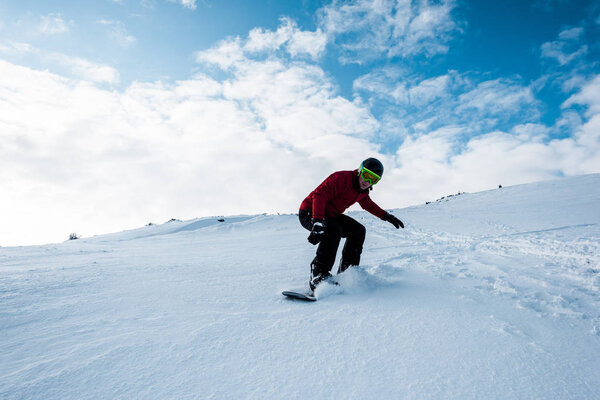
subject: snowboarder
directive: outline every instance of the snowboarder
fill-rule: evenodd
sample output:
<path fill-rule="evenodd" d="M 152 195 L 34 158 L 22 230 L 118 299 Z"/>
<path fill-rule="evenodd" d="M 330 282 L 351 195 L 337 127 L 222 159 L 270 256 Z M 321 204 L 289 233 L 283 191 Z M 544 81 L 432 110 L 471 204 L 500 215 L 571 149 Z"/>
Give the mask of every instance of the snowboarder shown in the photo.
<path fill-rule="evenodd" d="M 340 274 L 350 267 L 359 265 L 366 232 L 365 227 L 354 219 L 343 214 L 346 209 L 357 202 L 365 210 L 383 220 L 389 222 L 397 228 L 404 228 L 404 224 L 398 218 L 382 209 L 369 197 L 369 192 L 382 177 L 384 168 L 381 162 L 374 158 L 368 158 L 362 162 L 359 168 L 351 171 L 339 171 L 332 174 L 307 196 L 301 204 L 299 212 L 299 219 L 302 226 L 311 232 L 307 240 L 314 245 L 318 245 L 316 255 L 311 264 L 310 288 L 313 292 L 318 284 L 332 276 L 330 272 L 335 262 L 336 255 L 341 238 L 346 238 L 339 267 L 337 273 Z"/>

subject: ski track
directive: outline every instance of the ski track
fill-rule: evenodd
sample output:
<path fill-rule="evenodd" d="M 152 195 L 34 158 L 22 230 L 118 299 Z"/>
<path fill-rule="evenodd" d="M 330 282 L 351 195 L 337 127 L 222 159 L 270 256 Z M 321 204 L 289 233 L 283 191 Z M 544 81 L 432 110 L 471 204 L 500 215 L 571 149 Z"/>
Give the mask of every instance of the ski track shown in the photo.
<path fill-rule="evenodd" d="M 410 248 L 412 253 L 403 253 L 377 262 L 407 268 L 418 267 L 431 272 L 439 278 L 471 279 L 477 289 L 496 295 L 507 296 L 515 300 L 517 306 L 529 308 L 544 316 L 569 316 L 591 320 L 591 332 L 598 334 L 600 320 L 600 236 L 579 238 L 572 240 L 556 237 L 553 230 L 521 233 L 515 238 L 513 233 L 490 238 L 407 229 L 406 235 L 395 239 L 400 247 Z"/>
<path fill-rule="evenodd" d="M 308 303 L 284 299 L 280 290 L 306 288 L 314 248 L 306 243 L 306 234 L 294 215 L 234 217 L 221 224 L 207 219 L 182 221 L 55 245 L 0 248 L 0 399 L 198 399 L 329 398 L 474 399 L 536 398 L 581 399 L 600 398 L 600 238 L 599 192 L 588 189 L 600 187 L 600 174 L 560 181 L 460 196 L 445 202 L 393 211 L 408 227 L 399 231 L 363 212 L 350 213 L 368 228 L 362 264 L 338 277 L 341 286 L 324 285 L 315 292 L 320 301 Z"/>

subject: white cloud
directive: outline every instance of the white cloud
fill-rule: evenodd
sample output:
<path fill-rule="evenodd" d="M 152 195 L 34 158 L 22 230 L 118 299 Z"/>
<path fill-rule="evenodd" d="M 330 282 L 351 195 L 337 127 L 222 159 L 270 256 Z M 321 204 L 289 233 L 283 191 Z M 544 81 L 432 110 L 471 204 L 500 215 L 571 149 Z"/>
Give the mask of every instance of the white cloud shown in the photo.
<path fill-rule="evenodd" d="M 58 53 L 52 53 L 45 56 L 49 59 L 68 68 L 74 76 L 87 81 L 102 83 L 115 84 L 119 82 L 120 78 L 119 72 L 114 68 L 109 66 L 96 63 L 82 58 L 69 56 Z"/>
<path fill-rule="evenodd" d="M 244 46 L 245 50 L 250 52 L 273 51 L 277 50 L 291 38 L 293 28 L 290 20 L 286 20 L 275 32 L 258 28 L 253 29 L 249 32 L 248 39 Z"/>
<path fill-rule="evenodd" d="M 68 32 L 69 29 L 68 24 L 62 17 L 60 13 L 52 13 L 46 16 L 42 16 L 42 20 L 39 27 L 40 32 L 44 34 L 51 35 L 63 33 Z"/>
<path fill-rule="evenodd" d="M 0 53 L 21 58 L 25 56 L 32 56 L 38 61 L 54 70 L 68 71 L 72 77 L 91 82 L 114 84 L 119 82 L 120 78 L 120 74 L 115 68 L 78 57 L 75 57 L 61 53 L 48 51 L 36 47 L 27 43 L 9 42 L 0 42 Z"/>
<path fill-rule="evenodd" d="M 581 27 L 574 27 L 572 28 L 567 28 L 563 30 L 559 33 L 559 39 L 562 40 L 574 40 L 580 38 L 584 31 L 585 30 Z"/>
<path fill-rule="evenodd" d="M 196 61 L 200 63 L 204 63 L 217 66 L 217 67 L 225 70 L 240 64 L 241 62 L 245 60 L 244 51 L 240 37 L 235 38 L 222 41 L 216 46 L 210 49 L 202 51 L 196 53 Z"/>
<path fill-rule="evenodd" d="M 552 59 L 556 61 L 562 66 L 569 64 L 575 60 L 580 58 L 589 52 L 587 45 L 579 46 L 579 40 L 584 31 L 582 27 L 576 27 L 574 28 L 566 28 L 559 33 L 559 40 L 543 43 L 541 47 L 541 57 Z"/>
<path fill-rule="evenodd" d="M 326 47 L 327 41 L 326 37 L 320 29 L 318 29 L 314 32 L 297 30 L 288 42 L 287 49 L 291 56 L 295 57 L 299 55 L 306 54 L 316 61 L 324 52 Z"/>
<path fill-rule="evenodd" d="M 237 37 L 222 41 L 217 47 L 197 53 L 197 61 L 214 66 L 231 73 L 231 78 L 223 82 L 223 96 L 229 100 L 234 100 L 253 112 L 255 117 L 263 127 L 268 138 L 279 145 L 325 155 L 330 148 L 322 145 L 315 146 L 315 141 L 341 140 L 346 142 L 348 137 L 368 137 L 376 130 L 377 124 L 367 110 L 360 104 L 351 102 L 335 94 L 335 87 L 320 67 L 303 61 L 295 61 L 294 54 L 305 53 L 319 56 L 322 45 L 312 43 L 308 48 L 302 42 L 307 34 L 320 36 L 319 32 L 305 32 L 298 29 L 295 23 L 285 18 L 276 32 L 257 29 L 250 32 L 247 39 Z M 347 145 L 344 151 L 357 147 Z M 358 140 L 358 147 L 363 146 L 363 142 Z"/>
<path fill-rule="evenodd" d="M 589 51 L 587 45 L 583 45 L 577 50 L 573 52 L 569 53 L 564 51 L 565 46 L 565 42 L 559 41 L 552 42 L 547 42 L 542 45 L 542 57 L 554 59 L 562 66 L 570 63 L 574 60 L 584 55 Z"/>
<path fill-rule="evenodd" d="M 503 132 L 493 132 L 473 139 L 468 143 L 466 151 L 455 157 L 453 161 L 453 169 L 460 172 L 461 176 L 468 176 L 480 186 L 486 182 L 491 188 L 496 184 L 533 181 L 552 178 L 560 170 L 555 160 L 553 165 L 547 162 L 552 159 L 552 149 L 542 143 Z M 472 169 L 476 164 L 477 170 Z"/>
<path fill-rule="evenodd" d="M 378 1 L 362 0 L 355 0 L 348 2 L 335 1 L 331 4 L 319 10 L 321 28 L 329 36 L 331 41 L 338 42 L 342 50 L 342 62 L 361 62 L 368 59 L 383 57 L 408 57 L 422 54 L 429 56 L 446 53 L 448 49 L 447 43 L 452 39 L 452 35 L 458 28 L 451 15 L 455 2 L 444 0 L 433 4 L 429 2 L 405 0 L 382 0 Z"/>
<path fill-rule="evenodd" d="M 37 50 L 31 45 L 27 43 L 19 42 L 7 41 L 5 42 L 0 42 L 0 53 L 11 55 L 21 56 L 33 52 Z"/>
<path fill-rule="evenodd" d="M 180 2 L 184 7 L 189 9 L 194 10 L 197 8 L 196 1 L 197 0 L 180 0 Z"/>
<path fill-rule="evenodd" d="M 575 175 L 600 172 L 600 116 L 596 115 L 581 127 L 581 132 L 572 138 L 547 140 L 548 127 L 542 125 L 530 124 L 516 127 L 510 132 L 495 131 L 471 138 L 466 144 L 460 145 L 460 137 L 464 132 L 458 127 L 454 127 L 455 131 L 435 132 L 408 139 L 398 150 L 396 160 L 398 167 L 393 173 L 398 177 L 397 183 L 405 192 L 409 191 L 415 199 L 423 201 L 432 200 L 442 195 L 464 191 L 477 191 L 488 188 L 495 188 L 498 184 L 511 185 L 549 179 L 564 175 Z"/>
<path fill-rule="evenodd" d="M 403 71 L 398 68 L 383 67 L 370 72 L 356 79 L 353 83 L 353 88 L 355 92 L 368 92 L 370 96 L 381 98 L 389 98 L 398 103 L 409 103 L 408 90 L 408 83 L 403 75 Z"/>
<path fill-rule="evenodd" d="M 566 74 L 556 77 L 557 81 L 562 81 L 561 87 L 564 92 L 569 93 L 573 92 L 575 90 L 580 88 L 584 85 L 586 81 L 586 77 L 579 74 L 577 70 L 573 70 Z"/>
<path fill-rule="evenodd" d="M 474 109 L 487 114 L 494 114 L 507 113 L 511 114 L 518 113 L 523 111 L 523 106 L 535 103 L 535 98 L 530 88 L 500 79 L 496 79 L 479 83 L 476 88 L 466 93 L 461 94 L 458 99 L 459 104 L 458 108 L 458 112 Z"/>
<path fill-rule="evenodd" d="M 170 2 L 179 4 L 185 8 L 189 9 L 190 10 L 196 10 L 197 6 L 197 0 L 167 0 Z M 151 8 L 153 8 L 156 0 L 141 0 L 142 4 L 146 7 Z M 205 0 L 201 0 L 201 2 L 205 3 Z"/>
<path fill-rule="evenodd" d="M 300 30 L 295 22 L 288 18 L 282 18 L 280 26 L 275 32 L 258 28 L 253 29 L 248 35 L 248 39 L 244 45 L 244 51 L 251 52 L 271 52 L 284 48 L 293 58 L 302 55 L 307 55 L 316 60 L 321 56 L 325 49 L 326 45 L 326 37 L 319 29 L 314 32 Z"/>
<path fill-rule="evenodd" d="M 225 39 L 212 48 L 197 52 L 196 57 L 197 62 L 215 66 L 224 70 L 232 68 L 243 68 L 245 61 L 255 59 L 263 59 L 272 55 L 277 55 L 281 52 L 286 54 L 293 59 L 308 57 L 316 61 L 324 52 L 326 45 L 326 36 L 319 30 L 313 32 L 300 30 L 295 22 L 287 18 L 282 18 L 281 23 L 276 31 L 265 30 L 261 28 L 256 28 L 250 31 L 247 38 L 243 39 L 239 37 Z"/>
<path fill-rule="evenodd" d="M 421 106 L 429 104 L 440 98 L 447 97 L 450 93 L 452 83 L 455 78 L 453 72 L 443 75 L 426 79 L 418 79 L 407 77 L 401 69 L 386 67 L 371 72 L 358 78 L 354 82 L 353 87 L 355 91 L 365 91 L 374 96 L 393 99 L 398 104 L 409 104 L 417 106 Z"/>
<path fill-rule="evenodd" d="M 142 225 L 150 221 L 161 222 L 172 217 L 189 218 L 205 215 L 278 211 L 294 212 L 313 186 L 335 168 L 354 168 L 366 154 L 378 154 L 368 138 L 377 128 L 377 123 L 365 108 L 338 96 L 332 83 L 320 68 L 302 63 L 289 63 L 274 59 L 259 61 L 245 58 L 232 68 L 232 76 L 220 82 L 201 74 L 173 84 L 153 83 L 134 83 L 121 93 L 102 89 L 90 84 L 0 61 L 0 178 L 0 191 L 12 195 L 0 198 L 0 216 L 7 226 L 15 227 L 10 236 L 0 235 L 1 245 L 48 240 L 62 241 L 72 230 L 87 235 Z"/>
<path fill-rule="evenodd" d="M 413 76 L 401 69 L 387 67 L 378 69 L 358 78 L 354 83 L 355 94 L 381 112 L 386 120 L 401 120 L 405 128 L 403 132 L 422 132 L 428 129 L 436 129 L 450 125 L 468 125 L 472 134 L 478 134 L 483 130 L 498 129 L 498 125 L 507 123 L 517 115 L 524 122 L 534 120 L 539 116 L 538 103 L 533 92 L 532 88 L 508 79 L 499 79 L 480 82 L 452 70 L 446 74 L 425 79 Z"/>
<path fill-rule="evenodd" d="M 448 74 L 441 76 L 428 79 L 421 81 L 418 85 L 413 87 L 408 90 L 411 104 L 417 105 L 417 106 L 431 103 L 433 101 L 438 98 L 445 96 L 448 92 L 450 78 Z"/>
<path fill-rule="evenodd" d="M 336 95 L 334 88 L 324 72 L 319 67 L 302 64 L 288 64 L 272 60 L 264 62 L 245 60 L 237 68 L 233 79 L 226 81 L 222 87 L 225 98 L 243 102 L 245 107 L 253 111 L 263 126 L 268 137 L 280 144 L 307 151 L 311 151 L 314 141 L 329 135 L 341 137 L 345 135 L 355 137 L 368 136 L 376 129 L 376 125 L 368 111 L 356 104 Z M 329 151 L 329 148 L 318 147 L 312 150 L 315 154 Z"/>
<path fill-rule="evenodd" d="M 586 116 L 592 117 L 593 115 L 600 114 L 600 75 L 596 75 L 593 79 L 584 84 L 579 92 L 573 95 L 563 103 L 562 107 L 567 108 L 576 104 L 588 106 Z"/>
<path fill-rule="evenodd" d="M 563 104 L 564 113 L 557 123 L 558 128 L 567 127 L 570 136 L 560 139 L 549 140 L 549 136 L 554 128 L 539 124 L 523 124 L 514 126 L 509 132 L 495 131 L 473 137 L 462 146 L 460 138 L 469 128 L 457 126 L 411 137 L 402 144 L 397 153 L 397 173 L 401 183 L 423 200 L 431 199 L 437 195 L 451 193 L 460 190 L 472 191 L 501 184 L 516 184 L 548 179 L 564 175 L 575 175 L 600 172 L 600 74 L 584 85 L 582 89 Z M 586 106 L 586 121 L 582 119 L 568 107 L 578 104 Z"/>
<path fill-rule="evenodd" d="M 378 99 L 390 100 L 380 119 L 387 134 L 402 139 L 392 162 L 396 167 L 386 179 L 392 179 L 399 190 L 410 195 L 414 202 L 432 200 L 442 195 L 462 191 L 476 191 L 502 184 L 508 185 L 553 178 L 558 176 L 600 172 L 600 94 L 600 77 L 589 82 L 563 105 L 563 113 L 554 126 L 539 124 L 539 105 L 532 88 L 508 79 L 498 79 L 479 82 L 454 72 L 424 80 L 413 77 L 399 69 L 383 68 L 359 78 L 353 88 L 372 103 L 377 103 Z M 568 107 L 576 104 L 586 106 L 586 121 Z M 560 131 L 562 139 L 550 139 Z M 378 137 L 386 139 L 382 131 Z"/>

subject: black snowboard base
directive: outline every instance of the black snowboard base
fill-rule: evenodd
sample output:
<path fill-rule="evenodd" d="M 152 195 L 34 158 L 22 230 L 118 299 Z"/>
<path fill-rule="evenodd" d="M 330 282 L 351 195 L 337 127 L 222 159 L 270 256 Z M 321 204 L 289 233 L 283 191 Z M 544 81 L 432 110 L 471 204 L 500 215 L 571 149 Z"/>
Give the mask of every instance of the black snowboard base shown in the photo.
<path fill-rule="evenodd" d="M 303 293 L 294 291 L 284 291 L 281 293 L 285 296 L 289 298 L 306 301 L 317 301 L 317 299 L 312 292 L 307 293 Z"/>

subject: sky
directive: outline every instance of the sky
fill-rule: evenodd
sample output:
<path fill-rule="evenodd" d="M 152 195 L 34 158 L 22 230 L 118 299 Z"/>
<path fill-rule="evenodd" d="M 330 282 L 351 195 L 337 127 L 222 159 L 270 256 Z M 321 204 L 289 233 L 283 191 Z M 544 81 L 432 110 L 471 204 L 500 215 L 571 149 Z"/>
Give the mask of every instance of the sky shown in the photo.
<path fill-rule="evenodd" d="M 593 1 L 536 0 L 532 1 L 407 1 L 145 0 L 48 1 L 9 0 L 0 5 L 0 246 L 27 245 L 65 241 L 73 231 L 84 237 L 178 219 L 223 215 L 296 212 L 303 198 L 333 171 L 354 169 L 367 157 L 378 157 L 385 166 L 384 176 L 370 196 L 385 209 L 410 206 L 458 192 L 473 192 L 509 185 L 600 172 L 600 3 Z"/>

